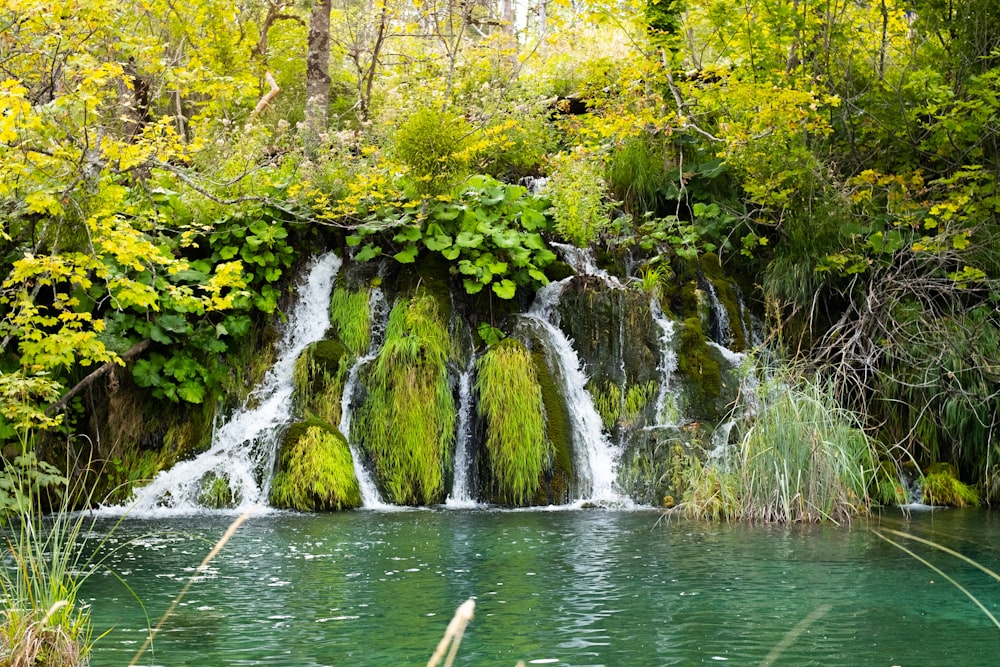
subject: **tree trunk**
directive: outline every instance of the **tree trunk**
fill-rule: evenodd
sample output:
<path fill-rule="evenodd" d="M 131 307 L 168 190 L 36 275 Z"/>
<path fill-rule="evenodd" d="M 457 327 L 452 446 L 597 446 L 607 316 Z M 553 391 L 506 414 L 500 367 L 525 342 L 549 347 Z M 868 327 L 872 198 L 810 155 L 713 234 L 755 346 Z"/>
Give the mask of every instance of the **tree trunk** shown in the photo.
<path fill-rule="evenodd" d="M 330 19 L 332 0 L 315 0 L 310 19 L 308 38 L 306 80 L 305 129 L 307 147 L 314 148 L 318 140 L 318 135 L 326 130 L 328 118 L 328 110 L 331 82 L 329 71 L 330 53 Z"/>

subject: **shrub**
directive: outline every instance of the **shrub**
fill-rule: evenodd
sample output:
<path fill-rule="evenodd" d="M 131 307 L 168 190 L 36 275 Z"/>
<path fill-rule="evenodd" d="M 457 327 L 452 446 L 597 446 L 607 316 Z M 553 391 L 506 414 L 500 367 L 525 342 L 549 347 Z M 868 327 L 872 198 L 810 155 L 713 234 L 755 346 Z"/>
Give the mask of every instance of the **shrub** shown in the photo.
<path fill-rule="evenodd" d="M 921 478 L 921 484 L 923 491 L 923 502 L 929 505 L 945 505 L 958 507 L 975 506 L 980 504 L 980 498 L 976 490 L 960 481 L 954 467 L 948 464 L 937 463 L 930 466 L 927 473 Z"/>
<path fill-rule="evenodd" d="M 580 247 L 587 247 L 596 241 L 598 237 L 610 224 L 610 206 L 605 197 L 605 186 L 600 167 L 593 159 L 578 151 L 572 154 L 563 154 L 555 161 L 555 169 L 551 175 L 546 190 L 553 204 L 556 232 L 566 240 Z"/>
<path fill-rule="evenodd" d="M 393 140 L 395 156 L 409 168 L 419 192 L 444 192 L 468 172 L 469 158 L 465 151 L 467 140 L 473 130 L 464 118 L 445 108 L 424 107 L 415 111 L 407 118 L 396 132 Z"/>

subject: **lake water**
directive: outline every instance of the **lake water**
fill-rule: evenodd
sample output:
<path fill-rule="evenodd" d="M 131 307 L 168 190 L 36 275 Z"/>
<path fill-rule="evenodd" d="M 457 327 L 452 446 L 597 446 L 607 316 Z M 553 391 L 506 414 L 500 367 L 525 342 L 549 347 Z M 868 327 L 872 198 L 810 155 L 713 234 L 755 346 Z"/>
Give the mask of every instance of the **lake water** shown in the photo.
<path fill-rule="evenodd" d="M 475 617 L 468 628 L 455 664 L 512 667 L 517 663 L 576 666 L 746 665 L 903 666 L 998 664 L 1000 630 L 957 588 L 907 554 L 876 537 L 872 530 L 895 529 L 934 540 L 1000 572 L 1000 517 L 982 509 L 889 514 L 841 528 L 830 526 L 757 526 L 659 520 L 658 512 L 583 510 L 548 511 L 414 510 L 393 512 L 364 511 L 319 515 L 272 513 L 250 518 L 193 585 L 139 664 L 169 667 L 251 665 L 315 666 L 324 665 L 380 666 L 425 665 L 457 607 L 470 596 L 476 599 Z M 87 580 L 81 597 L 91 602 L 96 633 L 111 629 L 97 644 L 90 663 L 95 667 L 127 665 L 147 633 L 143 605 L 153 625 L 234 517 L 215 515 L 157 520 L 126 520 L 103 549 L 116 548 L 106 561 L 115 574 L 101 569 Z M 900 540 L 964 586 L 995 615 L 1000 615 L 1000 584 L 959 559 L 910 541 Z"/>

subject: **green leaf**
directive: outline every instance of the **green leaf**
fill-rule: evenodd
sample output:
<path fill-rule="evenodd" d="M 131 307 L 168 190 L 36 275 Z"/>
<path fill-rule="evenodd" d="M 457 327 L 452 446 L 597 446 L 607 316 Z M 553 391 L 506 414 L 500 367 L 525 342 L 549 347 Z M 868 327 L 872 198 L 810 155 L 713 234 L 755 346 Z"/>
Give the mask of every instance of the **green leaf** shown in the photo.
<path fill-rule="evenodd" d="M 157 327 L 167 332 L 182 334 L 188 333 L 191 329 L 190 325 L 185 317 L 181 315 L 168 313 L 158 316 L 155 322 Z"/>
<path fill-rule="evenodd" d="M 150 328 L 149 337 L 156 342 L 169 345 L 169 344 L 173 343 L 173 339 L 159 326 L 157 324 L 153 324 Z"/>
<path fill-rule="evenodd" d="M 186 381 L 177 386 L 177 395 L 184 401 L 195 404 L 199 404 L 203 402 L 206 394 L 206 388 L 203 383 L 195 381 Z"/>
<path fill-rule="evenodd" d="M 393 236 L 393 241 L 398 243 L 411 242 L 415 242 L 421 239 L 422 233 L 420 229 L 416 227 L 404 227 Z"/>
<path fill-rule="evenodd" d="M 368 243 L 356 254 L 355 259 L 358 261 L 368 261 L 377 257 L 381 254 L 382 250 L 381 247 Z"/>
<path fill-rule="evenodd" d="M 134 364 L 132 371 L 133 377 L 138 385 L 142 387 L 157 387 L 161 384 L 162 380 L 160 373 L 160 364 L 148 359 L 141 359 Z"/>
<path fill-rule="evenodd" d="M 455 239 L 455 244 L 463 248 L 476 248 L 480 246 L 484 238 L 482 234 L 474 233 L 466 231 L 461 231 Z"/>
<path fill-rule="evenodd" d="M 492 288 L 494 292 L 499 298 L 508 300 L 514 298 L 516 291 L 516 286 L 514 282 L 508 279 L 504 279 L 499 283 L 493 283 Z"/>
<path fill-rule="evenodd" d="M 460 249 L 456 246 L 452 246 L 441 251 L 442 256 L 449 261 L 453 261 L 457 259 L 460 255 Z"/>
<path fill-rule="evenodd" d="M 441 251 L 452 246 L 452 240 L 451 236 L 444 234 L 439 234 L 432 237 L 424 237 L 424 245 L 430 250 L 436 252 Z"/>
<path fill-rule="evenodd" d="M 465 289 L 468 294 L 473 295 L 479 293 L 484 288 L 484 283 L 475 280 L 465 279 L 463 283 Z"/>
<path fill-rule="evenodd" d="M 418 247 L 414 244 L 413 244 L 396 253 L 394 257 L 399 263 L 405 264 L 414 263 L 418 252 Z"/>

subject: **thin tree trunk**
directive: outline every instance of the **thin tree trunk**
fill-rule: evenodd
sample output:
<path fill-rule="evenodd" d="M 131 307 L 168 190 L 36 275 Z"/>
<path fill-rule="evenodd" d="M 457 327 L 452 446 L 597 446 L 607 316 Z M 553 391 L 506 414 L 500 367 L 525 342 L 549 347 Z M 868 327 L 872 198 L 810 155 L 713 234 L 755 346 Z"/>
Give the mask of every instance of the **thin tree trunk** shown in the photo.
<path fill-rule="evenodd" d="M 331 80 L 329 72 L 330 52 L 330 19 L 332 0 L 316 0 L 310 16 L 307 51 L 305 125 L 307 147 L 314 148 L 319 136 L 327 127 Z"/>

